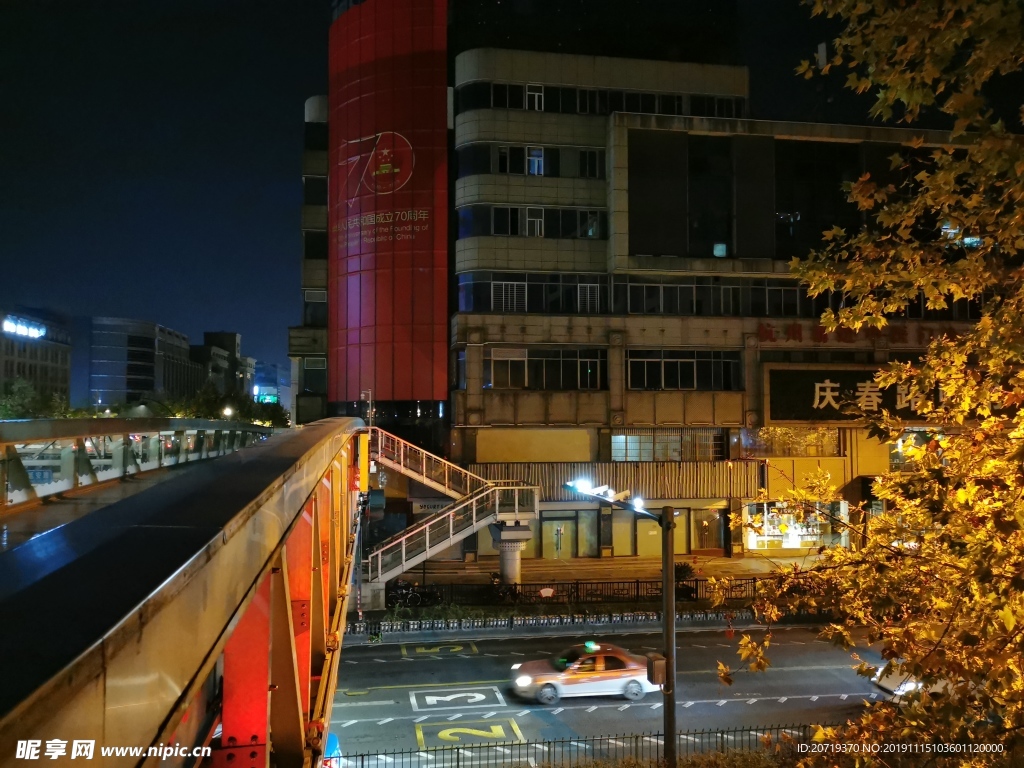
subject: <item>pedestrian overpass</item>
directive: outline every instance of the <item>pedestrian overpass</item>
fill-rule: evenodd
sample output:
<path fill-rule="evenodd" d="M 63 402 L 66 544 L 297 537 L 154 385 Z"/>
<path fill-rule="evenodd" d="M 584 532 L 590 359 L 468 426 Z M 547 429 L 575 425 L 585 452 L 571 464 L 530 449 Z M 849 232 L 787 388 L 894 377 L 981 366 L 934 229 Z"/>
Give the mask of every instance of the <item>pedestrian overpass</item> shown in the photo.
<path fill-rule="evenodd" d="M 0 766 L 19 765 L 18 748 L 65 749 L 52 764 L 69 764 L 74 742 L 93 742 L 97 759 L 103 748 L 135 748 L 139 753 L 102 756 L 106 766 L 198 765 L 185 751 L 211 747 L 203 766 L 302 768 L 320 765 L 339 671 L 339 653 L 351 600 L 362 577 L 379 589 L 386 580 L 487 525 L 513 532 L 536 513 L 537 489 L 521 483 L 491 483 L 378 429 L 367 429 L 359 419 L 329 419 L 264 439 L 50 531 L 0 555 Z M 364 565 L 359 562 L 360 493 L 368 490 L 370 458 L 450 496 L 453 504 L 373 550 Z M 22 477 L 10 448 L 0 428 L 4 478 Z M 87 466 L 66 458 L 64 464 L 74 476 Z M 128 448 L 131 427 L 112 454 Z M 110 466 L 126 475 L 125 462 Z M 168 746 L 179 751 L 164 761 Z M 18 440 L 31 439 L 24 426 Z"/>

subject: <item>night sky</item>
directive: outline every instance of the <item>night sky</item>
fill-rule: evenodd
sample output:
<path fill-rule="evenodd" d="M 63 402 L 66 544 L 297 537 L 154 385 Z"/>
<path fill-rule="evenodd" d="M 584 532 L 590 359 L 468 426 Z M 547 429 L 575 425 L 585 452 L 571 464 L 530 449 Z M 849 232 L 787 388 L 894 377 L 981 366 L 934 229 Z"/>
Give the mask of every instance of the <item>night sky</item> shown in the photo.
<path fill-rule="evenodd" d="M 299 285 L 303 107 L 306 97 L 326 92 L 327 0 L 249 1 L 213 0 L 0 0 L 0 304 L 40 306 L 71 314 L 123 316 L 155 321 L 188 334 L 192 343 L 201 343 L 204 329 L 242 332 L 242 353 L 287 367 L 287 326 L 302 324 Z"/>
<path fill-rule="evenodd" d="M 0 303 L 39 306 L 77 315 L 110 315 L 152 320 L 183 332 L 199 344 L 204 330 L 239 331 L 243 336 L 243 353 L 287 367 L 287 326 L 301 324 L 299 285 L 303 103 L 308 96 L 326 93 L 329 0 L 0 0 Z M 739 63 L 759 62 L 752 70 L 754 116 L 779 117 L 783 113 L 837 119 L 822 91 L 792 77 L 792 69 L 826 34 L 807 21 L 807 9 L 790 0 L 456 0 L 456 15 L 462 22 L 452 41 L 453 50 L 489 45 Z"/>

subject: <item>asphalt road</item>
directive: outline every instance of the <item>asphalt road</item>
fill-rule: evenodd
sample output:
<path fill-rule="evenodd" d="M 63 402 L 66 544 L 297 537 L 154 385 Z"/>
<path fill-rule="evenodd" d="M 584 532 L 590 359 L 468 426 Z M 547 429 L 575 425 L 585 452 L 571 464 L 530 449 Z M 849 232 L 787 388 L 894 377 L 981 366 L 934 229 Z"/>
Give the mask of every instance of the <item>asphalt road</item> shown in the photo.
<path fill-rule="evenodd" d="M 339 737 L 344 756 L 429 747 L 578 738 L 589 736 L 661 732 L 663 696 L 655 692 L 634 703 L 618 697 L 564 698 L 550 708 L 518 699 L 508 688 L 512 663 L 553 656 L 573 643 L 573 639 L 536 637 L 446 642 L 440 645 L 388 644 L 344 648 L 330 729 Z M 729 640 L 722 629 L 682 631 L 677 635 L 679 680 L 677 721 L 679 730 L 725 729 L 841 721 L 855 714 L 865 702 L 882 699 L 882 692 L 851 669 L 857 662 L 847 653 L 817 639 L 814 630 L 796 627 L 775 630 L 770 655 L 772 669 L 762 674 L 747 672 L 736 653 L 741 632 Z M 660 648 L 660 634 L 637 633 L 581 638 L 612 642 L 640 655 Z M 732 687 L 720 683 L 715 672 L 719 659 L 737 670 Z"/>

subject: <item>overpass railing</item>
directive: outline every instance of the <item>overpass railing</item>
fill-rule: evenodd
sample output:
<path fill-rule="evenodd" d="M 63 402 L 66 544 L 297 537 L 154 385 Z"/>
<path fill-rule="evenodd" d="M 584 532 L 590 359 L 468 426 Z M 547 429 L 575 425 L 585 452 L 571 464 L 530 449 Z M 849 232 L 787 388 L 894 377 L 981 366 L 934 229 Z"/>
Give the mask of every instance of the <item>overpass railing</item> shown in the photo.
<path fill-rule="evenodd" d="M 86 486 L 126 477 L 161 468 L 222 456 L 261 441 L 274 432 L 274 428 L 224 421 L 168 418 L 112 419 L 79 419 L 0 421 L 0 511 Z"/>

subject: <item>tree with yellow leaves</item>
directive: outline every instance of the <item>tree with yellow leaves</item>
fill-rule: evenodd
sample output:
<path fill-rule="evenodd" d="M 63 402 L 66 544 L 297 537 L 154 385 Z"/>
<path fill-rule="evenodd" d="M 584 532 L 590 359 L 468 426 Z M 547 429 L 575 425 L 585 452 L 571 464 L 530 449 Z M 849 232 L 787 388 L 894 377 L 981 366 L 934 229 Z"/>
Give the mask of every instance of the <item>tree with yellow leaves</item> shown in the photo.
<path fill-rule="evenodd" d="M 981 318 L 966 332 L 935 338 L 918 364 L 894 363 L 877 375 L 879 386 L 908 385 L 918 413 L 942 436 L 910 451 L 909 469 L 877 478 L 874 489 L 887 508 L 868 523 L 866 545 L 857 551 L 828 549 L 811 569 L 788 571 L 761 593 L 755 606 L 769 623 L 795 607 L 824 610 L 835 618 L 824 634 L 845 647 L 866 640 L 880 649 L 890 671 L 921 681 L 921 687 L 896 701 L 876 704 L 838 733 L 821 732 L 818 738 L 846 743 L 918 745 L 914 753 L 807 756 L 805 766 L 928 765 L 997 766 L 1024 765 L 1024 409 L 1024 139 L 999 117 L 990 98 L 1024 69 L 1024 5 L 1018 0 L 806 0 L 815 14 L 840 19 L 843 27 L 825 71 L 846 68 L 849 88 L 874 95 L 873 117 L 915 125 L 936 116 L 950 125 L 949 146 L 927 151 L 912 145 L 892 158 L 905 182 L 891 185 L 865 175 L 847 188 L 869 223 L 858 231 L 832 230 L 822 249 L 794 262 L 793 269 L 815 295 L 832 290 L 846 297 L 842 309 L 822 316 L 827 329 L 881 327 L 922 297 L 929 309 L 943 309 L 955 302 L 975 302 Z M 767 667 L 767 646 L 745 638 L 739 652 L 754 670 Z M 826 499 L 833 493 L 823 478 L 794 493 L 794 502 Z M 871 426 L 879 436 L 896 440 L 904 424 L 886 413 Z M 813 78 L 817 68 L 805 62 L 797 72 Z"/>

